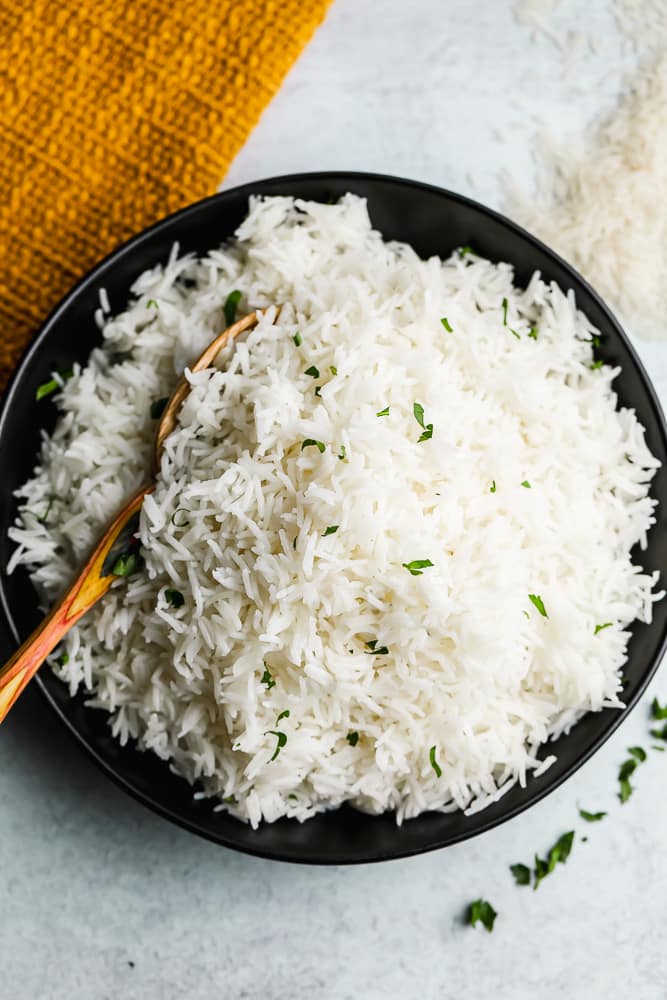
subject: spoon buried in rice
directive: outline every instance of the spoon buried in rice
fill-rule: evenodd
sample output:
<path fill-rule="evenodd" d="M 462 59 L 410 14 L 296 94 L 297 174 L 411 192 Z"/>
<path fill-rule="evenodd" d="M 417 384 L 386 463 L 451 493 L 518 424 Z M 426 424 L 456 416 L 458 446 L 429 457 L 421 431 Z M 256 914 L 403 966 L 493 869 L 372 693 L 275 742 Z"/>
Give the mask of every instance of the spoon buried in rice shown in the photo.
<path fill-rule="evenodd" d="M 118 572 L 130 560 L 134 561 L 138 550 L 137 533 L 143 498 L 154 489 L 155 483 L 151 481 L 139 489 L 109 525 L 81 571 L 48 615 L 0 670 L 0 724 L 41 665 L 70 629 L 109 589 L 114 581 L 128 571 Z M 178 413 L 190 390 L 190 383 L 184 373 L 166 404 L 155 434 L 152 465 L 152 478 L 157 474 L 165 441 L 176 425 Z M 254 311 L 228 327 L 212 341 L 189 370 L 195 372 L 211 367 L 222 349 L 238 335 L 253 328 L 261 317 Z"/>

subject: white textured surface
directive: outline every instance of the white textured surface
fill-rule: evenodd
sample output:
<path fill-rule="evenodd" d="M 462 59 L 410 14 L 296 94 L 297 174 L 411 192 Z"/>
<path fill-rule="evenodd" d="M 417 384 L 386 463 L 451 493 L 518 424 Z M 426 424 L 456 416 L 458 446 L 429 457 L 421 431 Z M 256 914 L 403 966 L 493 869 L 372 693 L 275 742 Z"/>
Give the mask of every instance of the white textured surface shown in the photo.
<path fill-rule="evenodd" d="M 647 703 L 654 692 L 667 697 L 664 670 L 643 703 L 599 754 L 559 791 L 511 823 L 457 848 L 393 864 L 346 869 L 299 868 L 246 858 L 197 840 L 145 811 L 103 779 L 69 742 L 34 694 L 29 693 L 0 730 L 0 823 L 3 863 L 0 884 L 0 1000 L 173 1000 L 215 997 L 277 1000 L 415 998 L 438 1000 L 560 998 L 663 1000 L 667 995 L 667 958 L 662 927 L 667 887 L 667 758 L 655 753 L 637 774 L 635 795 L 624 808 L 615 801 L 616 771 L 628 745 L 647 742 Z M 337 0 L 331 15 L 229 173 L 225 186 L 291 170 L 343 168 L 385 171 L 443 184 L 499 207 L 498 169 L 504 168 L 529 181 L 532 116 L 539 111 L 558 132 L 579 127 L 616 92 L 617 70 L 633 61 L 617 41 L 605 2 L 580 5 L 574 28 L 596 26 L 600 52 L 583 58 L 568 77 L 554 47 L 513 23 L 506 1 L 416 0 Z M 506 866 L 543 851 L 572 824 L 590 839 L 538 891 L 515 888 Z M 460 926 L 466 902 L 480 894 L 492 900 L 499 914 L 493 935 Z M 663 399 L 667 402 L 667 345 L 637 344 Z M 577 802 L 590 809 L 610 809 L 608 819 L 587 829 L 577 822 Z"/>

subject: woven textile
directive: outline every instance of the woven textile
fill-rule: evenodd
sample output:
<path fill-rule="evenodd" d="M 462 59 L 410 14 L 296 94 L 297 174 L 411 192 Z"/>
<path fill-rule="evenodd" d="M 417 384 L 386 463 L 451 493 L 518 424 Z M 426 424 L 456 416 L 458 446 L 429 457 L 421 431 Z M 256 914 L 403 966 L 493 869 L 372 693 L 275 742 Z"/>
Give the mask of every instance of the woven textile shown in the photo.
<path fill-rule="evenodd" d="M 60 0 L 0 0 L 0 41 L 3 52 L 0 133 L 0 388 L 38 323 L 78 277 L 116 244 L 168 213 L 215 190 L 233 158 L 325 12 L 327 0 Z"/>

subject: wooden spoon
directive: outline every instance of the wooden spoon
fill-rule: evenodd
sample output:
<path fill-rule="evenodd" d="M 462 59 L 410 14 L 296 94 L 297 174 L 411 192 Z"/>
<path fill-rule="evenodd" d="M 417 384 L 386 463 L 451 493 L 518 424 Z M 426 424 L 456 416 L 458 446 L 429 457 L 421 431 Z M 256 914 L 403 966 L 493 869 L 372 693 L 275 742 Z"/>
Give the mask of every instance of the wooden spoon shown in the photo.
<path fill-rule="evenodd" d="M 13 705 L 46 658 L 53 650 L 72 626 L 106 593 L 120 574 L 114 573 L 119 557 L 137 549 L 136 533 L 138 529 L 140 512 L 144 497 L 154 489 L 155 483 L 151 481 L 139 489 L 110 524 L 79 574 L 48 615 L 0 670 L 0 723 L 4 720 Z M 178 412 L 190 389 L 190 384 L 184 374 L 168 400 L 156 431 L 152 467 L 153 478 L 157 473 L 165 440 L 176 425 Z M 252 312 L 226 329 L 214 339 L 191 367 L 193 373 L 212 366 L 223 347 L 241 333 L 254 327 L 259 322 L 259 314 Z"/>

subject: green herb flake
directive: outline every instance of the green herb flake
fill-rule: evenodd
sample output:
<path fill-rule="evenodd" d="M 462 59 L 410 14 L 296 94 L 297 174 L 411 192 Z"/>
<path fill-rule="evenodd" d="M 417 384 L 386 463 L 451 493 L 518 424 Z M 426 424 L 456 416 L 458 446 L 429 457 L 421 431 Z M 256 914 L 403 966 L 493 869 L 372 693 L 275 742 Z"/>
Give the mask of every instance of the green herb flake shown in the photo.
<path fill-rule="evenodd" d="M 223 798 L 223 802 L 230 805 L 237 804 L 237 800 L 235 794 L 230 795 Z"/>
<path fill-rule="evenodd" d="M 261 683 L 266 685 L 267 691 L 271 690 L 276 684 L 276 683 L 271 674 L 268 667 L 264 661 L 264 672 L 261 679 Z"/>
<path fill-rule="evenodd" d="M 472 902 L 468 908 L 467 921 L 473 928 L 479 921 L 490 934 L 493 931 L 494 923 L 498 914 L 489 902 L 482 899 L 479 899 Z"/>
<path fill-rule="evenodd" d="M 507 326 L 508 302 L 507 298 L 503 298 L 502 302 L 503 318 L 503 326 Z"/>
<path fill-rule="evenodd" d="M 264 735 L 273 735 L 276 737 L 277 741 L 275 750 L 269 762 L 273 762 L 278 756 L 281 750 L 283 749 L 287 742 L 287 735 L 283 732 L 279 730 L 272 730 L 264 732 Z"/>
<path fill-rule="evenodd" d="M 169 400 L 169 397 L 162 397 L 152 402 L 150 408 L 150 417 L 154 420 L 159 419 L 163 413 Z"/>
<path fill-rule="evenodd" d="M 593 813 L 583 809 L 579 809 L 579 814 L 581 818 L 590 823 L 595 822 L 599 822 L 607 816 L 607 813 L 603 811 Z"/>
<path fill-rule="evenodd" d="M 417 422 L 422 429 L 422 433 L 418 439 L 418 443 L 431 439 L 433 435 L 433 424 L 424 425 L 424 408 L 420 403 L 416 402 L 413 405 L 413 413 Z"/>
<path fill-rule="evenodd" d="M 459 253 L 462 258 L 469 254 L 474 254 L 475 252 L 471 246 L 466 245 L 459 248 Z"/>
<path fill-rule="evenodd" d="M 537 341 L 539 332 L 537 326 L 531 326 L 531 327 L 528 333 L 528 337 L 533 340 Z"/>
<path fill-rule="evenodd" d="M 665 752 L 667 748 L 665 746 L 661 746 L 656 744 L 652 744 L 652 749 L 655 751 L 661 752 Z"/>
<path fill-rule="evenodd" d="M 603 630 L 612 626 L 614 624 L 611 622 L 607 622 L 605 623 L 596 625 L 594 631 L 594 635 L 596 636 Z"/>
<path fill-rule="evenodd" d="M 529 594 L 528 596 L 530 601 L 544 618 L 549 618 L 544 604 L 542 599 L 540 595 L 534 594 Z"/>
<path fill-rule="evenodd" d="M 510 870 L 514 878 L 517 885 L 529 885 L 531 880 L 531 870 L 527 865 L 520 863 L 510 865 Z"/>
<path fill-rule="evenodd" d="M 355 747 L 359 740 L 359 734 L 355 731 L 351 731 L 346 735 L 346 739 L 350 746 Z"/>
<path fill-rule="evenodd" d="M 58 372 L 61 381 L 55 378 L 52 378 L 38 387 L 35 393 L 35 397 L 36 401 L 43 399 L 62 388 L 62 382 L 65 382 L 73 376 L 73 369 L 69 368 Z"/>
<path fill-rule="evenodd" d="M 277 717 L 276 721 L 276 725 L 284 718 L 289 718 L 290 716 L 290 711 L 291 710 L 287 709 L 281 712 Z"/>
<path fill-rule="evenodd" d="M 146 308 L 158 308 L 158 304 L 156 300 L 152 298 L 146 302 Z"/>
<path fill-rule="evenodd" d="M 227 297 L 223 309 L 227 327 L 231 326 L 236 321 L 237 310 L 242 294 L 240 290 L 233 290 Z"/>
<path fill-rule="evenodd" d="M 637 762 L 642 763 L 646 761 L 647 757 L 647 753 L 642 747 L 638 746 L 628 747 L 628 752 Z"/>
<path fill-rule="evenodd" d="M 521 486 L 525 488 L 530 489 L 532 488 L 530 483 L 528 480 L 524 480 L 521 484 Z"/>
<path fill-rule="evenodd" d="M 388 416 L 390 412 L 390 406 L 386 406 L 383 410 L 376 412 L 376 417 L 379 417 L 377 418 Z"/>
<path fill-rule="evenodd" d="M 167 589 L 165 592 L 165 597 L 170 606 L 176 609 L 181 607 L 184 605 L 185 601 L 183 594 L 178 590 L 174 589 Z"/>
<path fill-rule="evenodd" d="M 301 333 L 297 331 L 293 337 L 294 342 L 297 347 L 301 346 L 302 342 L 302 337 Z"/>
<path fill-rule="evenodd" d="M 121 554 L 115 561 L 111 570 L 111 574 L 120 577 L 127 577 L 135 573 L 140 567 L 141 560 L 138 552 L 127 552 Z"/>
<path fill-rule="evenodd" d="M 496 493 L 497 489 L 496 482 L 495 480 L 492 480 L 491 487 L 490 485 L 489 492 L 493 494 Z"/>
<path fill-rule="evenodd" d="M 651 707 L 651 715 L 654 720 L 667 720 L 667 703 L 663 706 L 661 706 L 657 698 L 654 698 Z"/>
<path fill-rule="evenodd" d="M 69 662 L 69 654 L 66 652 L 64 652 L 57 657 L 55 662 L 60 666 L 66 666 Z"/>
<path fill-rule="evenodd" d="M 368 650 L 364 651 L 368 654 L 383 655 L 389 655 L 389 650 L 386 645 L 378 646 L 378 639 L 368 641 L 364 643 Z"/>
<path fill-rule="evenodd" d="M 626 803 L 633 793 L 634 790 L 630 780 L 638 765 L 639 758 L 632 756 L 624 761 L 620 767 L 618 775 L 619 786 L 619 798 L 622 804 Z"/>
<path fill-rule="evenodd" d="M 442 775 L 442 770 L 439 764 L 436 759 L 436 745 L 433 745 L 429 751 L 429 758 L 430 764 L 434 771 L 438 780 Z"/>
<path fill-rule="evenodd" d="M 329 366 L 330 373 L 331 371 L 332 376 L 337 376 L 338 372 L 338 370 L 336 366 L 330 365 L 332 366 Z"/>
<path fill-rule="evenodd" d="M 323 533 L 322 537 L 326 537 L 334 534 L 339 530 L 339 525 L 332 525 L 327 527 Z"/>
<path fill-rule="evenodd" d="M 306 368 L 305 374 L 314 378 L 320 378 L 320 371 L 316 366 L 312 365 L 307 369 Z"/>
<path fill-rule="evenodd" d="M 316 397 L 320 397 L 321 395 L 321 386 L 317 385 L 319 386 L 316 386 L 314 392 Z"/>
<path fill-rule="evenodd" d="M 447 332 L 453 332 L 453 329 L 447 318 L 448 317 L 445 317 L 441 318 L 441 323 Z"/>
<path fill-rule="evenodd" d="M 409 571 L 411 575 L 416 576 L 422 575 L 423 569 L 435 566 L 429 559 L 419 559 L 417 560 L 413 560 L 408 563 L 403 563 L 402 566 Z"/>
<path fill-rule="evenodd" d="M 517 339 L 521 339 L 520 335 L 517 331 L 512 328 L 509 328 L 513 336 Z"/>
<path fill-rule="evenodd" d="M 320 453 L 324 452 L 326 447 L 324 443 L 320 441 L 313 439 L 305 439 L 301 445 L 301 451 L 308 447 L 316 446 Z"/>
<path fill-rule="evenodd" d="M 604 363 L 604 361 L 602 360 L 598 360 L 593 362 L 590 366 L 591 370 L 597 370 L 603 367 Z"/>
<path fill-rule="evenodd" d="M 534 884 L 534 889 L 537 889 L 540 883 L 548 874 L 552 873 L 558 863 L 565 863 L 571 852 L 575 835 L 574 831 L 569 831 L 561 836 L 554 846 L 550 850 L 545 860 L 535 856 Z"/>
<path fill-rule="evenodd" d="M 424 408 L 420 403 L 416 402 L 413 405 L 413 413 L 416 420 L 420 427 L 423 429 L 425 428 L 424 419 Z"/>
<path fill-rule="evenodd" d="M 346 458 L 346 449 L 344 445 L 341 445 L 340 450 L 340 451 L 337 456 L 339 460 L 344 461 Z"/>
<path fill-rule="evenodd" d="M 667 722 L 662 729 L 653 729 L 649 732 L 653 738 L 665 741 L 667 741 Z"/>

